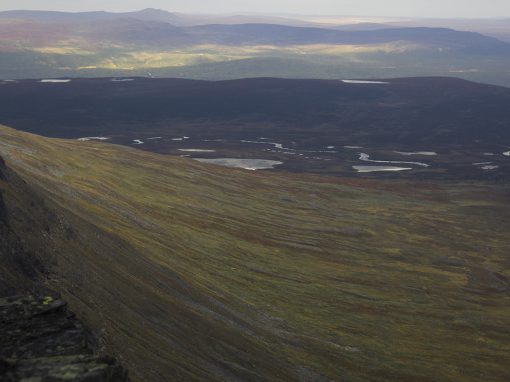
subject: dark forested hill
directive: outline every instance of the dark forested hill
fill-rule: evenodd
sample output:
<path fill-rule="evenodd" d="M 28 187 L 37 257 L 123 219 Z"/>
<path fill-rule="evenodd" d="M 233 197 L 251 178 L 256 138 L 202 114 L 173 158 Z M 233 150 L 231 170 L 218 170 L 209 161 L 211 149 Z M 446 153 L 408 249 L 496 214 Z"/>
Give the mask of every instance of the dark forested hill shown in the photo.
<path fill-rule="evenodd" d="M 245 137 L 269 133 L 276 138 L 293 136 L 297 139 L 312 139 L 324 144 L 346 136 L 373 144 L 399 142 L 411 145 L 471 143 L 475 140 L 489 144 L 496 144 L 510 138 L 510 89 L 478 84 L 456 79 L 442 78 L 416 78 L 394 79 L 377 83 L 359 83 L 319 80 L 289 80 L 268 78 L 213 82 L 170 79 L 151 79 L 137 78 L 123 81 L 108 79 L 75 79 L 62 83 L 42 83 L 36 80 L 3 83 L 0 87 L 0 122 L 25 130 L 49 136 L 76 138 L 101 134 L 121 134 L 130 131 L 141 134 L 152 125 L 169 134 L 174 133 L 175 125 L 169 121 L 201 121 L 201 125 L 193 126 L 193 133 L 209 138 L 241 135 Z M 223 125 L 209 126 L 219 122 Z"/>
<path fill-rule="evenodd" d="M 376 160 L 415 165 L 419 162 L 417 170 L 398 174 L 402 176 L 453 177 L 505 177 L 509 175 L 510 123 L 510 89 L 479 84 L 453 78 L 409 78 L 371 81 L 292 80 L 265 78 L 213 82 L 173 79 L 126 78 L 122 79 L 102 78 L 52 81 L 28 80 L 0 84 L 0 122 L 22 130 L 53 137 L 84 139 L 94 137 L 147 150 L 178 155 L 192 154 L 201 158 L 255 158 L 274 160 L 284 163 L 278 168 L 301 172 L 306 171 L 348 174 L 353 172 L 352 167 L 368 161 L 361 153 L 370 155 Z M 409 159 L 413 151 L 426 152 L 428 158 Z"/>

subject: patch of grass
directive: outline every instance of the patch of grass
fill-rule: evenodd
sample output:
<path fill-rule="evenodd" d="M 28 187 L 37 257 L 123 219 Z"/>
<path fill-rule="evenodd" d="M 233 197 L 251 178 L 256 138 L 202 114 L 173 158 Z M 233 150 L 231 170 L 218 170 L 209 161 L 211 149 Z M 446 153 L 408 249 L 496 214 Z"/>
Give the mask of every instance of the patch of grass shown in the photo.
<path fill-rule="evenodd" d="M 136 380 L 223 380 L 235 377 L 249 381 L 271 380 L 432 381 L 503 381 L 509 379 L 510 334 L 508 238 L 510 219 L 505 186 L 467 184 L 426 187 L 406 183 L 332 179 L 324 177 L 228 169 L 108 144 L 47 139 L 1 127 L 0 152 L 10 166 L 57 205 L 76 230 L 74 252 L 61 252 L 51 284 L 64 292 L 64 297 L 97 328 L 105 327 L 110 348 L 121 356 Z"/>

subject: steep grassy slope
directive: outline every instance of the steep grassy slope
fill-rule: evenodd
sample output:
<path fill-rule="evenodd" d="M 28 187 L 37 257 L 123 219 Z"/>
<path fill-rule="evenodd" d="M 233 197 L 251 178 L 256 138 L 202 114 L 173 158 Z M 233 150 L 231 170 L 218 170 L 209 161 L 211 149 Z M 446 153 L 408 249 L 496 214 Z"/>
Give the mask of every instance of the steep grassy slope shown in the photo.
<path fill-rule="evenodd" d="M 18 292 L 40 288 L 40 281 L 48 272 L 48 268 L 54 261 L 52 248 L 55 248 L 54 241 L 63 233 L 59 226 L 58 216 L 49 208 L 44 200 L 14 172 L 6 166 L 4 161 L 0 155 L 0 297 L 16 294 Z M 40 261 L 45 258 L 45 262 Z"/>
<path fill-rule="evenodd" d="M 47 285 L 61 291 L 75 310 L 96 328 L 104 328 L 108 347 L 120 355 L 135 380 L 343 381 L 508 381 L 510 356 L 509 259 L 509 188 L 467 184 L 455 186 L 332 180 L 325 178 L 226 169 L 113 145 L 43 138 L 2 127 L 0 131 L 0 155 L 36 190 L 47 198 L 73 230 L 73 240 L 61 239 L 58 243 L 60 250 Z"/>

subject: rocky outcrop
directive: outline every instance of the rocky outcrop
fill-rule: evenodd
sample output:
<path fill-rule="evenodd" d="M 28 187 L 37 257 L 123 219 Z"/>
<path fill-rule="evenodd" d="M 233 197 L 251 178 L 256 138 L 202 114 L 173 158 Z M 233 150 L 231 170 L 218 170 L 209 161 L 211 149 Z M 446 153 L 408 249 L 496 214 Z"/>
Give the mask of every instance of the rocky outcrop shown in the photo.
<path fill-rule="evenodd" d="M 7 208 L 6 208 L 2 193 L 1 188 L 0 190 L 0 223 L 6 224 L 7 222 Z M 1 176 L 1 168 L 0 170 L 0 178 Z"/>
<path fill-rule="evenodd" d="M 43 202 L 14 171 L 10 170 L 0 156 L 0 298 L 26 290 L 41 290 L 41 284 L 36 282 L 41 280 L 47 272 L 46 266 L 42 261 L 40 256 L 36 256 L 35 253 L 44 254 L 45 258 L 49 259 L 50 247 L 49 242 L 44 240 L 44 227 L 48 225 L 49 212 L 43 209 Z M 39 244 L 35 245 L 28 245 L 27 238 Z M 27 233 L 25 238 L 19 235 Z"/>
<path fill-rule="evenodd" d="M 3 179 L 4 175 L 3 176 L 3 172 L 2 170 L 6 167 L 4 159 L 0 156 L 0 179 Z"/>
<path fill-rule="evenodd" d="M 65 302 L 45 290 L 45 280 L 51 265 L 54 246 L 51 237 L 59 238 L 68 234 L 68 230 L 53 212 L 45 206 L 45 201 L 33 190 L 15 172 L 9 169 L 0 156 L 0 382 L 27 381 L 53 382 L 64 381 L 101 382 L 120 382 L 127 381 L 127 373 L 116 360 L 109 357 L 100 357 L 96 355 L 93 337 L 76 317 L 73 313 L 69 312 Z M 41 297 L 34 297 L 43 293 Z"/>
<path fill-rule="evenodd" d="M 2 190 L 1 186 L 0 188 L 0 223 L 5 222 L 7 214 L 5 203 L 3 199 Z M 5 180 L 5 177 L 4 172 L 6 167 L 3 159 L 0 155 L 0 181 Z"/>
<path fill-rule="evenodd" d="M 91 344 L 90 337 L 81 322 L 71 313 L 67 309 L 66 303 L 59 299 L 52 296 L 35 297 L 31 296 L 15 296 L 0 299 L 0 381 L 11 382 L 24 380 L 37 381 L 123 382 L 128 380 L 126 370 L 113 358 L 95 356 Z"/>

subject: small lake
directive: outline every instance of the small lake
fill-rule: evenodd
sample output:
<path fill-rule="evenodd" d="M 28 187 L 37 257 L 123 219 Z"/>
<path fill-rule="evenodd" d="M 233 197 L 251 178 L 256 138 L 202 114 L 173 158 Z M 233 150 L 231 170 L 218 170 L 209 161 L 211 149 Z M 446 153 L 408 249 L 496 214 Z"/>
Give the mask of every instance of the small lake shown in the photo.
<path fill-rule="evenodd" d="M 76 140 L 84 142 L 85 141 L 95 140 L 102 141 L 108 140 L 110 138 L 104 137 L 82 137 L 84 138 L 79 138 Z"/>
<path fill-rule="evenodd" d="M 261 159 L 249 159 L 227 158 L 217 158 L 213 159 L 199 158 L 191 158 L 201 162 L 219 165 L 224 167 L 239 168 L 250 170 L 256 170 L 271 169 L 278 165 L 284 164 L 283 162 L 271 160 Z"/>
<path fill-rule="evenodd" d="M 499 168 L 499 165 L 496 165 L 492 162 L 480 162 L 478 163 L 473 163 L 473 165 L 483 170 L 494 170 Z"/>
<path fill-rule="evenodd" d="M 409 152 L 397 151 L 393 151 L 396 153 L 405 156 L 419 155 L 420 156 L 436 156 L 437 154 L 436 152 L 428 151 L 423 151 Z"/>
<path fill-rule="evenodd" d="M 208 153 L 212 153 L 216 151 L 217 150 L 207 149 L 179 149 L 179 151 L 184 152 L 197 152 Z"/>
<path fill-rule="evenodd" d="M 389 84 L 389 82 L 378 81 L 364 80 L 341 80 L 341 82 L 349 84 Z"/>
<path fill-rule="evenodd" d="M 71 82 L 71 79 L 43 79 L 39 81 L 42 83 L 67 83 Z"/>
<path fill-rule="evenodd" d="M 392 172 L 405 171 L 412 170 L 412 168 L 401 167 L 387 166 L 365 166 L 355 165 L 357 166 L 352 166 L 356 171 L 360 173 L 381 172 Z"/>
<path fill-rule="evenodd" d="M 359 155 L 359 159 L 366 162 L 380 163 L 397 164 L 402 164 L 415 165 L 425 167 L 429 167 L 429 165 L 425 163 L 419 162 L 398 161 L 377 160 L 370 159 L 370 155 L 369 155 L 365 153 L 360 153 Z"/>

